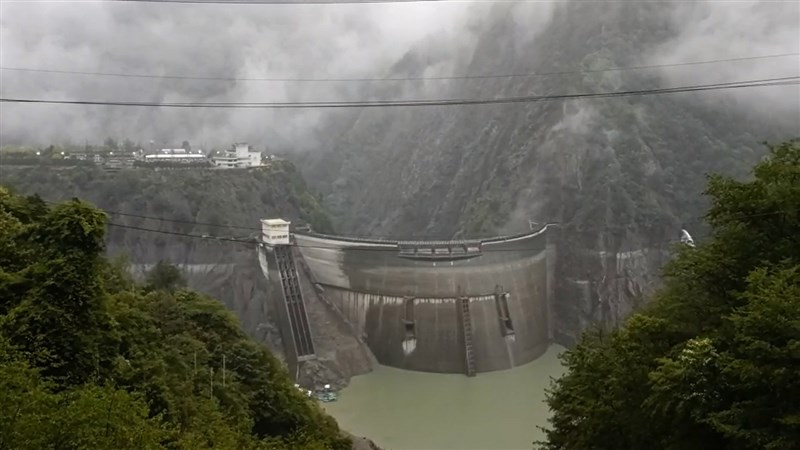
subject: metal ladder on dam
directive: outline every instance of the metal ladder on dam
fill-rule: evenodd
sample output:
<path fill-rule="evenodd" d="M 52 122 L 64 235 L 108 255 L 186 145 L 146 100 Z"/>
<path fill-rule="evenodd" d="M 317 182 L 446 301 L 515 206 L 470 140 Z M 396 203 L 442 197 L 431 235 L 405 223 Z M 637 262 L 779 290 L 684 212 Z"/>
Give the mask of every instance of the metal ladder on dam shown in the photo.
<path fill-rule="evenodd" d="M 315 356 L 315 351 L 303 297 L 301 291 L 295 262 L 291 246 L 275 246 L 275 256 L 279 273 L 292 334 L 298 360 L 310 359 Z"/>
<path fill-rule="evenodd" d="M 465 359 L 465 372 L 468 377 L 476 376 L 476 367 L 474 354 L 473 350 L 471 318 L 469 304 L 469 298 L 465 297 L 458 298 L 458 300 L 461 311 L 461 318 L 464 337 Z"/>

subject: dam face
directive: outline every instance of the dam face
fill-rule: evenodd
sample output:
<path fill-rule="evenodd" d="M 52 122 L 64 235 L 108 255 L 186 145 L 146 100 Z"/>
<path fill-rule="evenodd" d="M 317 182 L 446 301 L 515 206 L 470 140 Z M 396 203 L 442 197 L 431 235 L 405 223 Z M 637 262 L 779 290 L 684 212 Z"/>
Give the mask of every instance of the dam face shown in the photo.
<path fill-rule="evenodd" d="M 554 297 L 555 249 L 555 227 L 546 225 L 542 230 L 524 235 L 475 241 L 385 241 L 359 240 L 312 234 L 293 234 L 293 243 L 297 276 L 307 279 L 315 288 L 315 292 L 349 324 L 381 364 L 409 370 L 473 375 L 477 373 L 506 369 L 530 362 L 545 352 L 552 339 L 550 309 Z M 272 261 L 263 261 L 270 284 L 280 283 L 280 272 Z M 282 289 L 276 286 L 271 297 L 281 298 Z M 288 303 L 282 298 L 284 309 Z"/>

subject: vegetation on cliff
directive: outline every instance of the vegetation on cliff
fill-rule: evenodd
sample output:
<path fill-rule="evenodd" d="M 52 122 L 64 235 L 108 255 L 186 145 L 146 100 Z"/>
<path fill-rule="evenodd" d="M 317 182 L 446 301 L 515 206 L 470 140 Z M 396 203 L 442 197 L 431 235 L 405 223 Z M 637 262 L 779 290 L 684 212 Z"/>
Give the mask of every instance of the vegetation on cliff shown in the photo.
<path fill-rule="evenodd" d="M 163 221 L 120 215 L 111 217 L 114 223 L 181 233 L 206 234 L 214 236 L 246 236 L 260 230 L 259 218 L 277 217 L 309 223 L 315 230 L 327 233 L 333 231 L 331 224 L 317 197 L 311 192 L 296 167 L 289 161 L 279 160 L 266 167 L 244 170 L 185 169 L 181 170 L 127 169 L 113 174 L 93 165 L 62 167 L 41 164 L 29 166 L 15 166 L 3 165 L 0 169 L 4 183 L 24 194 L 37 194 L 46 200 L 59 201 L 77 197 L 91 202 L 102 208 L 120 213 L 167 219 Z M 117 228 L 110 231 L 110 245 L 125 243 L 123 247 L 156 246 L 165 236 L 149 236 Z"/>
<path fill-rule="evenodd" d="M 613 332 L 589 331 L 576 348 L 565 353 L 563 360 L 569 371 L 555 382 L 547 400 L 553 412 L 543 449 L 779 449 L 800 448 L 800 309 L 800 139 L 773 146 L 769 157 L 756 165 L 752 181 L 740 182 L 721 176 L 710 176 L 707 192 L 712 202 L 707 219 L 713 231 L 711 239 L 698 246 L 681 248 L 676 258 L 665 268 L 665 285 L 645 309 L 629 318 L 622 328 Z"/>
<path fill-rule="evenodd" d="M 322 413 L 316 404 L 295 388 L 277 360 L 266 349 L 246 337 L 235 318 L 218 302 L 183 288 L 181 278 L 168 266 L 157 266 L 145 285 L 136 284 L 122 265 L 103 257 L 106 214 L 82 201 L 74 200 L 52 207 L 35 197 L 20 197 L 0 187 L 0 448 L 31 449 L 44 448 L 109 449 L 114 448 L 349 449 L 352 441 L 341 434 L 334 420 Z"/>

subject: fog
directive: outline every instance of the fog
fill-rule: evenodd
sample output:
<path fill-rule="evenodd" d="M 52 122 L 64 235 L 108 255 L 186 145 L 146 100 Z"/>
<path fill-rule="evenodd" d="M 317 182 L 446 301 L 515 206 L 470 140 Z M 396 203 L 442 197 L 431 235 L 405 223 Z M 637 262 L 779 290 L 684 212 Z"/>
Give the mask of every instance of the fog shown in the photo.
<path fill-rule="evenodd" d="M 666 41 L 654 51 L 651 57 L 646 59 L 646 64 L 672 64 L 687 61 L 701 61 L 738 58 L 743 56 L 795 54 L 791 56 L 747 61 L 734 61 L 711 65 L 688 67 L 672 67 L 661 70 L 660 74 L 667 85 L 698 84 L 698 80 L 705 84 L 733 81 L 762 79 L 792 76 L 800 76 L 800 40 L 800 2 L 764 1 L 720 2 L 698 2 L 674 9 L 670 19 L 678 32 L 675 37 Z M 702 100 L 718 107 L 735 107 L 780 120 L 794 121 L 800 135 L 800 89 L 796 86 L 732 90 L 722 95 L 701 96 Z"/>
<path fill-rule="evenodd" d="M 203 80 L 104 76 L 0 70 L 0 93 L 3 97 L 103 101 L 183 102 L 262 102 L 440 98 L 443 81 L 344 82 L 251 80 L 255 78 L 378 78 L 390 76 L 439 76 L 462 75 L 478 41 L 496 18 L 513 15 L 515 39 L 533 39 L 547 28 L 552 12 L 567 2 L 531 2 L 517 5 L 461 2 L 447 3 L 311 5 L 211 5 L 91 2 L 0 2 L 0 63 L 3 67 L 165 76 L 218 77 L 227 80 Z M 277 150 L 312 149 L 324 144 L 335 110 L 251 110 L 0 104 L 0 138 L 3 144 L 31 144 L 100 142 L 108 136 L 169 146 L 188 140 L 196 147 L 210 148 L 241 140 Z M 658 64 L 765 54 L 800 52 L 800 5 L 793 2 L 718 2 L 698 5 L 679 3 L 670 19 L 676 33 L 653 53 L 641 56 L 643 63 Z M 795 56 L 764 61 L 721 65 L 709 70 L 663 70 L 664 85 L 692 84 L 799 74 L 800 60 Z M 715 96 L 714 102 L 727 101 L 746 108 L 753 101 L 769 97 L 770 111 L 797 113 L 797 87 L 732 92 Z M 402 62 L 412 48 L 414 59 L 405 66 Z M 496 69 L 486 66 L 481 74 L 496 73 Z"/>
<path fill-rule="evenodd" d="M 76 71 L 233 78 L 378 78 L 414 44 L 432 38 L 441 52 L 464 50 L 463 30 L 468 27 L 472 11 L 487 10 L 489 5 L 446 4 L 322 5 L 215 5 L 94 3 L 90 2 L 2 3 L 2 66 Z M 144 108 L 26 105 L 2 104 L 2 136 L 5 140 L 60 141 L 101 141 L 104 136 L 128 136 L 145 142 L 154 139 L 163 146 L 188 139 L 195 144 L 213 145 L 246 139 L 260 146 L 274 142 L 289 145 L 311 133 L 324 113 L 315 110 L 292 111 L 180 110 Z M 262 102 L 340 100 L 371 95 L 372 83 L 196 80 L 109 77 L 8 71 L 2 71 L 2 95 L 6 97 L 164 102 Z"/>

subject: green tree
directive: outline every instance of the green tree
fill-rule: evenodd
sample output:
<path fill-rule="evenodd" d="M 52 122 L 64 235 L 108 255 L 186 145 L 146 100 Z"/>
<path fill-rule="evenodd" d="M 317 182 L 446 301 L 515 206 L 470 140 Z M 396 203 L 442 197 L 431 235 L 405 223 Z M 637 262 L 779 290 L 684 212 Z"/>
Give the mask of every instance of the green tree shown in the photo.
<path fill-rule="evenodd" d="M 748 450 L 800 448 L 800 373 L 800 181 L 800 139 L 772 146 L 770 156 L 755 167 L 753 179 L 745 182 L 715 175 L 710 177 L 707 193 L 712 199 L 707 219 L 713 230 L 711 239 L 695 248 L 683 247 L 665 269 L 665 285 L 642 312 L 631 317 L 621 329 L 606 334 L 596 331 L 586 333 L 580 343 L 562 358 L 569 371 L 553 383 L 547 401 L 553 411 L 545 442 L 537 443 L 544 449 L 691 449 L 724 448 Z"/>
<path fill-rule="evenodd" d="M 181 288 L 186 287 L 187 283 L 179 268 L 165 261 L 160 261 L 146 274 L 146 285 L 148 290 L 162 290 L 173 291 Z"/>
<path fill-rule="evenodd" d="M 299 393 L 276 358 L 244 334 L 238 321 L 218 302 L 183 288 L 186 284 L 177 268 L 161 261 L 148 275 L 147 285 L 138 285 L 131 277 L 126 258 L 104 258 L 105 214 L 76 199 L 51 208 L 36 198 L 21 198 L 0 187 L 0 368 L 0 448 L 33 448 L 101 449 L 116 448 L 329 449 L 342 450 L 350 447 L 352 441 L 341 434 L 335 421 L 323 413 L 315 402 Z"/>
<path fill-rule="evenodd" d="M 158 417 L 149 418 L 146 404 L 127 392 L 107 386 L 88 385 L 57 393 L 52 392 L 53 384 L 42 379 L 37 370 L 30 368 L 20 354 L 13 350 L 8 341 L 0 337 L 0 448 L 28 449 L 53 448 L 89 448 L 93 449 L 114 448 L 160 448 L 159 441 L 166 436 L 164 425 Z"/>
<path fill-rule="evenodd" d="M 18 276 L 27 279 L 30 288 L 0 322 L 0 328 L 9 339 L 30 355 L 33 366 L 39 368 L 45 376 L 59 378 L 64 384 L 80 384 L 103 368 L 107 362 L 101 354 L 101 347 L 108 344 L 112 334 L 112 323 L 105 309 L 102 285 L 98 272 L 101 261 L 106 218 L 103 213 L 80 201 L 74 200 L 53 208 L 31 231 L 30 239 L 42 253 L 42 259 L 19 272 Z"/>

